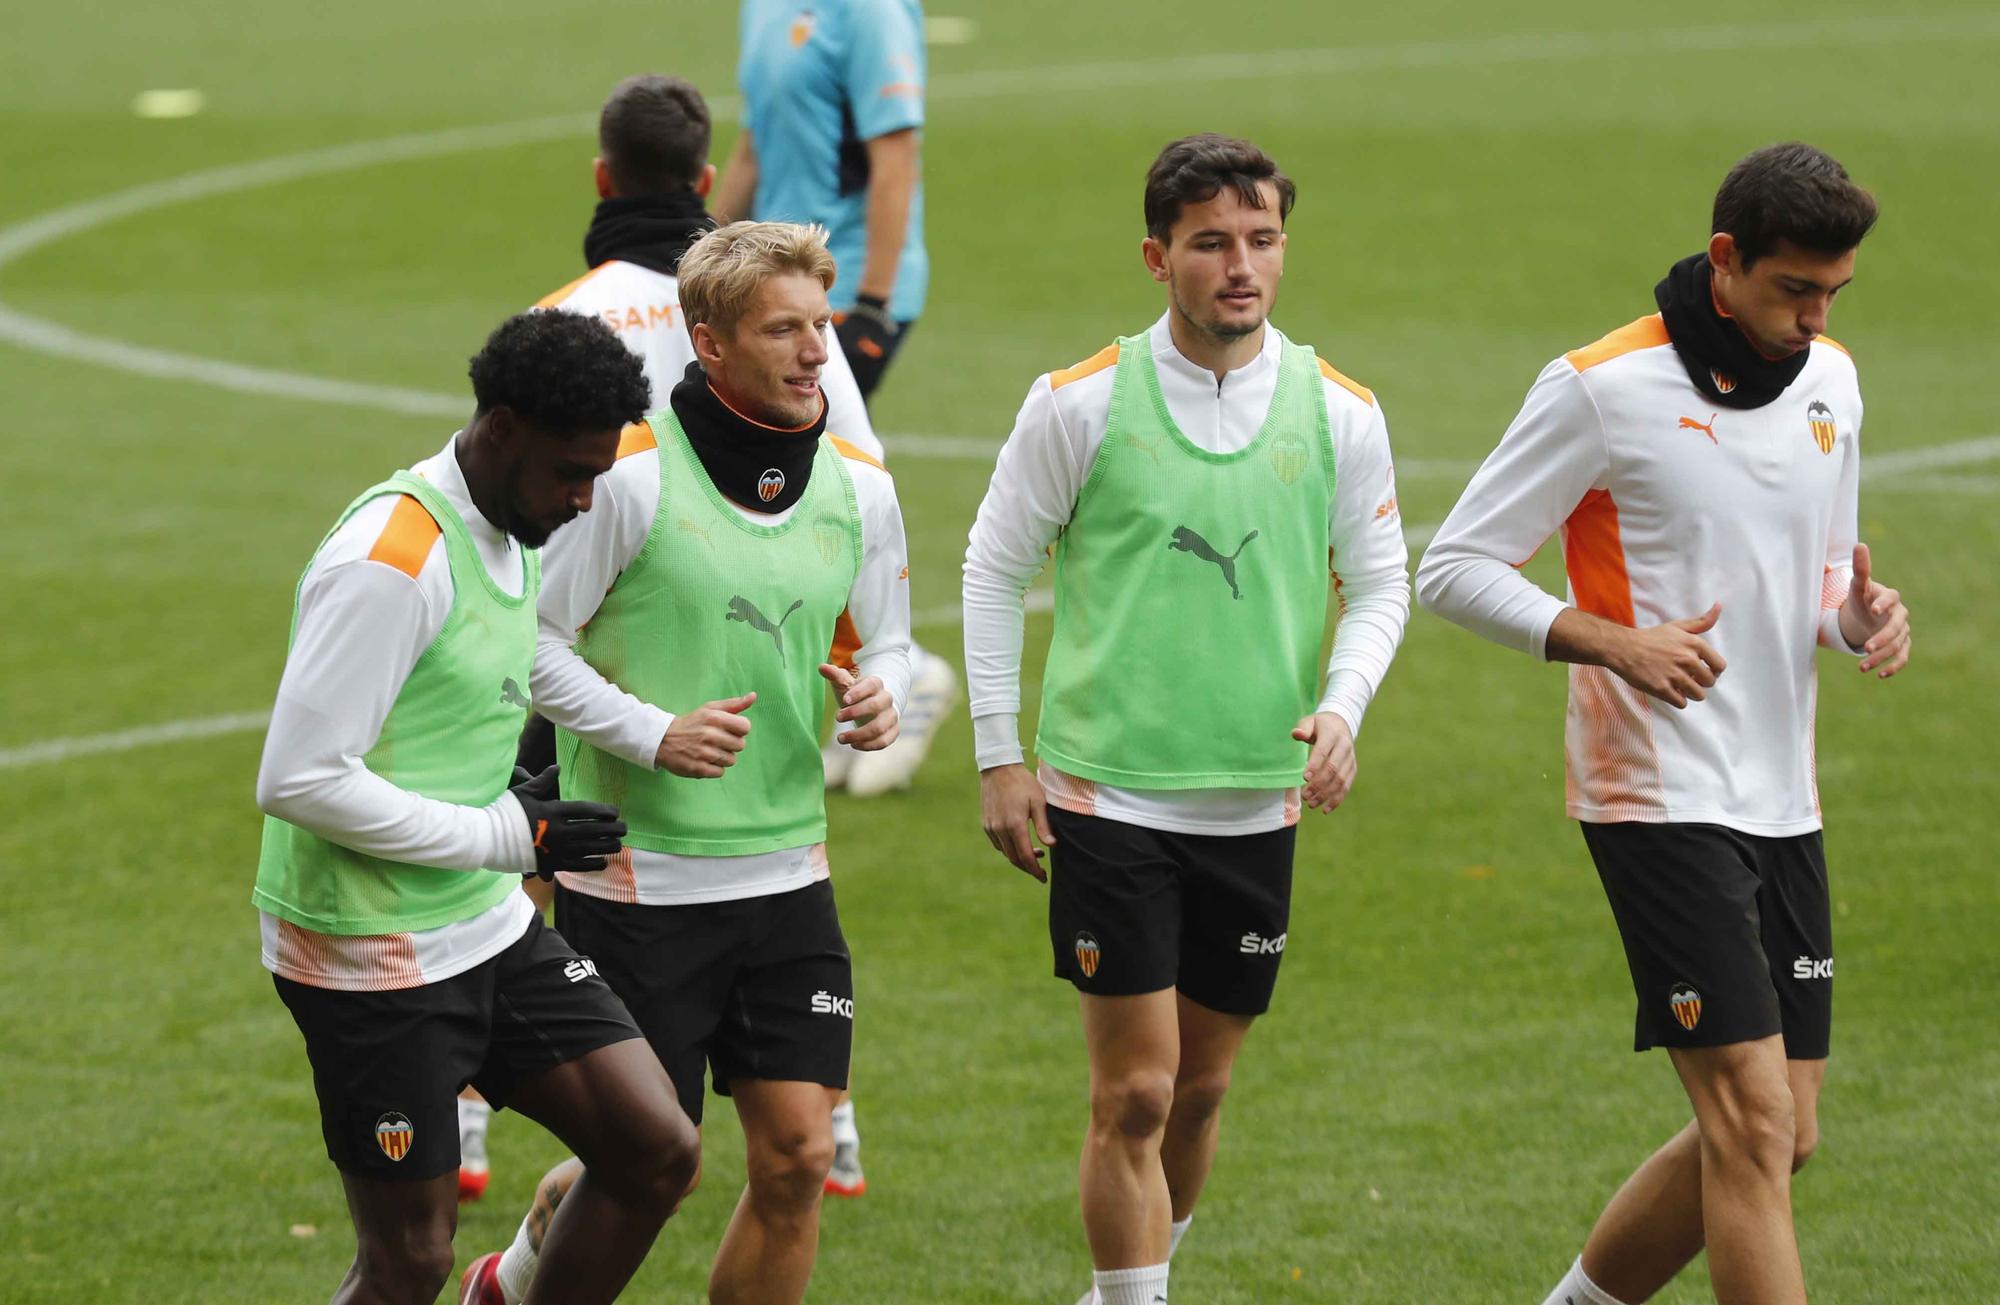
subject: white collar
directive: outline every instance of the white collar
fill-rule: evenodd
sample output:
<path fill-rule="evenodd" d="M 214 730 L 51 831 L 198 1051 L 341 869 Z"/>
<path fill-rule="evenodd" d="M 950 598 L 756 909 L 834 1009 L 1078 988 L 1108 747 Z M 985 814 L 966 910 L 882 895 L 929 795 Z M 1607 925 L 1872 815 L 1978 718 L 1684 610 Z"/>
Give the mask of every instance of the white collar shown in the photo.
<path fill-rule="evenodd" d="M 1169 319 L 1170 311 L 1161 315 L 1148 331 L 1156 366 L 1163 366 L 1187 379 L 1218 388 L 1222 388 L 1212 369 L 1196 364 L 1185 357 L 1174 344 Z M 1224 379 L 1234 382 L 1238 386 L 1262 373 L 1266 369 L 1275 369 L 1279 362 L 1283 339 L 1281 331 L 1267 321 L 1261 348 L 1257 356 L 1242 366 L 1227 373 Z"/>

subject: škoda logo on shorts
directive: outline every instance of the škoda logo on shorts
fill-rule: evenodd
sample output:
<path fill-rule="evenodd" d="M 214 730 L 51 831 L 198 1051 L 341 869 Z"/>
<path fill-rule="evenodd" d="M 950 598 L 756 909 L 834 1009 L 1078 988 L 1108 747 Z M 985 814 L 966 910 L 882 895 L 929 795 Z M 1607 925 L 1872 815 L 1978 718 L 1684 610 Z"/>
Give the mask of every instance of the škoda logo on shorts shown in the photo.
<path fill-rule="evenodd" d="M 1668 998 L 1671 1012 L 1683 1028 L 1692 1031 L 1700 1021 L 1702 1002 L 1699 992 L 1690 985 L 1678 982 L 1671 991 Z"/>
<path fill-rule="evenodd" d="M 414 1131 L 411 1122 L 402 1113 L 388 1112 L 379 1117 L 375 1126 L 375 1138 L 380 1149 L 392 1161 L 399 1161 L 407 1155 L 413 1142 Z"/>
<path fill-rule="evenodd" d="M 1098 970 L 1101 958 L 1101 948 L 1094 936 L 1087 932 L 1078 932 L 1075 937 L 1075 955 L 1079 966 L 1085 978 L 1092 978 Z"/>

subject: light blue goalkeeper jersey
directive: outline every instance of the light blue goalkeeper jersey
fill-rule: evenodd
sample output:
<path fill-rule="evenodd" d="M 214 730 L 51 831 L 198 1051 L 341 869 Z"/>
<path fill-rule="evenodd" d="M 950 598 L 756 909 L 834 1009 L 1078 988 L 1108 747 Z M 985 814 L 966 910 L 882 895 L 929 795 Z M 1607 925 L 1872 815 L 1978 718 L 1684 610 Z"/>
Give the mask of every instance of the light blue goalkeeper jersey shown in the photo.
<path fill-rule="evenodd" d="M 742 0 L 739 82 L 759 161 L 752 216 L 761 219 L 824 224 L 838 269 L 829 300 L 836 311 L 852 308 L 866 253 L 867 141 L 902 129 L 922 127 L 926 69 L 922 10 L 918 0 Z M 889 306 L 890 315 L 905 322 L 921 315 L 927 290 L 928 262 L 923 237 L 923 188 L 920 180 L 912 199 L 908 229 Z"/>

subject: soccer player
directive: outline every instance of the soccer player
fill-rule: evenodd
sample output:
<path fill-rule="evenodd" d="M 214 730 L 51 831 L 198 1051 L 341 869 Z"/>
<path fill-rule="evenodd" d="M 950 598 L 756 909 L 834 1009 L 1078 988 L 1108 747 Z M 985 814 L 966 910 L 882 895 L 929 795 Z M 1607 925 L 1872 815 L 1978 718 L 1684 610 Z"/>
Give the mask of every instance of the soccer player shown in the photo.
<path fill-rule="evenodd" d="M 266 820 L 253 900 L 261 913 L 262 959 L 307 1043 L 328 1156 L 340 1170 L 358 1247 L 336 1302 L 431 1302 L 452 1268 L 460 1142 L 453 1096 L 466 1084 L 546 1125 L 591 1164 L 544 1243 L 545 1263 L 560 1292 L 538 1285 L 528 1300 L 612 1301 L 688 1187 L 699 1144 L 658 1059 L 595 969 L 543 923 L 519 888 L 522 872 L 601 872 L 625 829 L 611 806 L 556 799 L 553 772 L 508 788 L 536 655 L 537 549 L 563 524 L 591 507 L 595 478 L 611 467 L 621 427 L 644 409 L 640 368 L 600 322 L 536 312 L 503 322 L 471 362 L 475 415 L 438 453 L 360 494 L 318 548 L 297 589 L 292 637 L 256 785 Z"/>
<path fill-rule="evenodd" d="M 745 117 L 722 178 L 716 208 L 722 221 L 747 217 L 825 226 L 839 272 L 829 295 L 841 348 L 864 397 L 871 395 L 924 308 L 929 266 L 924 244 L 920 136 L 924 115 L 925 47 L 921 7 L 916 0 L 837 0 L 805 6 L 790 0 L 745 0 L 740 11 L 739 81 Z M 829 784 L 860 798 L 909 787 L 959 693 L 957 673 L 947 660 L 913 645 L 911 688 L 895 746 L 863 755 L 836 749 L 827 754 Z"/>
<path fill-rule="evenodd" d="M 1829 1048 L 1833 951 L 1814 757 L 1815 644 L 1860 657 L 1860 669 L 1887 679 L 1908 662 L 1910 621 L 1897 592 L 1876 582 L 1856 525 L 1862 404 L 1852 359 L 1822 332 L 1878 207 L 1833 158 L 1802 143 L 1761 148 L 1732 167 L 1716 195 L 1707 249 L 1675 263 L 1653 291 L 1658 310 L 1550 363 L 1430 546 L 1417 575 L 1420 600 L 1435 613 L 1535 658 L 1569 663 L 1567 814 L 1579 822 L 1621 934 L 1637 999 L 1635 1049 L 1666 1046 L 1695 1118 L 1643 1164 L 1612 1199 L 1549 1305 L 1611 1305 L 1648 1300 L 1704 1246 L 1718 1302 L 1794 1305 L 1806 1299 L 1792 1222 L 1789 1181 L 1818 1143 L 1817 1105 Z M 1543 592 L 1516 569 L 1560 528 L 1569 601 Z"/>
<path fill-rule="evenodd" d="M 712 116 L 699 90 L 681 78 L 643 73 L 620 81 L 601 108 L 593 180 L 598 202 L 582 245 L 589 272 L 541 299 L 536 306 L 600 317 L 642 361 L 655 403 L 662 403 L 696 357 L 683 315 L 675 270 L 689 246 L 717 224 L 704 207 L 717 173 L 708 161 Z M 829 428 L 879 463 L 883 455 L 860 392 L 830 329 L 821 378 Z M 853 1104 L 844 1099 L 834 1112 L 838 1151 L 827 1189 L 835 1195 L 856 1196 L 865 1190 Z M 461 1196 L 476 1200 L 488 1183 L 485 1140 L 487 1113 L 474 1097 L 460 1105 L 462 1144 L 469 1160 L 461 1175 Z M 524 764 L 536 773 L 554 761 L 553 729 L 538 719 L 524 744 Z M 843 787 L 856 751 L 828 741 L 821 756 L 829 787 Z M 850 620 L 840 623 L 831 661 L 851 670 L 855 638 Z M 561 1189 L 576 1169 L 567 1163 L 540 1184 L 543 1191 L 553 1179 Z M 547 889 L 538 878 L 527 884 L 540 907 L 548 905 Z M 924 700 L 934 718 L 948 708 L 935 708 L 935 682 Z M 956 682 L 946 665 L 945 687 L 955 693 Z"/>
<path fill-rule="evenodd" d="M 835 687 L 841 744 L 876 749 L 892 741 L 908 679 L 908 558 L 893 483 L 881 467 L 831 432 L 819 383 L 834 266 L 818 228 L 741 222 L 702 236 L 679 264 L 680 301 L 697 357 L 662 408 L 627 430 L 594 512 L 550 549 L 534 684 L 537 706 L 557 724 L 566 796 L 598 801 L 616 795 L 631 829 L 613 866 L 600 876 L 558 875 L 556 923 L 624 999 L 668 1069 L 689 1117 L 701 1121 L 704 1069 L 734 1102 L 746 1140 L 748 1183 L 713 1264 L 708 1293 L 714 1302 L 799 1302 L 816 1256 L 820 1202 L 834 1152 L 830 1110 L 849 1073 L 853 1012 L 851 969 L 829 878 L 817 733 L 824 681 Z M 539 1213 L 488 1273 L 504 1301 L 534 1274 Z M 825 661 L 837 619 L 846 610 L 861 640 L 852 672 Z M 465 1300 L 492 1301 L 495 1294 L 469 1276 Z"/>
<path fill-rule="evenodd" d="M 1168 144 L 1145 180 L 1143 263 L 1166 292 L 1166 313 L 1147 330 L 1034 382 L 1001 454 L 969 541 L 964 570 L 965 638 L 986 836 L 1017 867 L 1040 880 L 1044 842 L 1050 863 L 1049 927 L 1056 975 L 1077 987 L 1090 1069 L 1090 1114 L 1080 1168 L 1081 1213 L 1096 1272 L 1087 1301 L 1137 1305 L 1166 1300 L 1169 1257 L 1187 1229 L 1216 1152 L 1219 1113 L 1234 1062 L 1254 1019 L 1269 1007 L 1286 941 L 1296 826 L 1303 805 L 1330 812 L 1346 798 L 1357 771 L 1353 738 L 1401 640 L 1410 598 L 1386 424 L 1374 396 L 1267 323 L 1282 273 L 1294 183 L 1249 142 L 1202 134 Z M 1056 609 L 1038 736 L 1039 776 L 1025 769 L 1017 727 L 1025 590 L 1054 546 Z M 1317 662 L 1329 610 L 1329 571 L 1344 608 L 1322 685 Z"/>

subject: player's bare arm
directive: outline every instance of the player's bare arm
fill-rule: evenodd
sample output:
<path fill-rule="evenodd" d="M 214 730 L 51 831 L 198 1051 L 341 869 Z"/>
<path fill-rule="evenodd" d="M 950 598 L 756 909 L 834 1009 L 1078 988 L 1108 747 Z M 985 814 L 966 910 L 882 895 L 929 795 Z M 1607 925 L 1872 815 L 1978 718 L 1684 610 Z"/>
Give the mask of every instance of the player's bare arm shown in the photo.
<path fill-rule="evenodd" d="M 1359 767 L 1351 730 L 1346 720 L 1336 713 L 1323 711 L 1301 719 L 1290 737 L 1310 745 L 1301 800 L 1307 808 L 1329 813 L 1339 807 L 1352 788 Z"/>
<path fill-rule="evenodd" d="M 981 772 L 982 827 L 991 844 L 1019 869 L 1044 883 L 1048 877 L 1040 862 L 1045 855 L 1044 848 L 1057 842 L 1049 822 L 1045 793 L 1038 778 L 1019 762 L 988 767 Z"/>
<path fill-rule="evenodd" d="M 716 778 L 735 763 L 736 756 L 745 749 L 753 724 L 746 714 L 758 696 L 754 692 L 727 699 L 714 701 L 674 717 L 660 743 L 655 759 L 655 767 L 685 778 Z"/>
<path fill-rule="evenodd" d="M 712 210 L 719 226 L 751 218 L 758 171 L 758 162 L 752 131 L 746 125 L 738 133 L 715 193 Z"/>
<path fill-rule="evenodd" d="M 1839 615 L 1841 633 L 1851 647 L 1859 647 L 1864 654 L 1858 669 L 1863 672 L 1875 670 L 1878 678 L 1887 679 L 1906 667 L 1910 656 L 1911 635 L 1908 612 L 1898 591 L 1872 579 L 1870 553 L 1866 544 L 1856 544 L 1853 557 L 1853 574 L 1848 594 Z"/>
<path fill-rule="evenodd" d="M 838 722 L 859 722 L 855 727 L 837 736 L 838 741 L 861 751 L 881 751 L 896 740 L 899 720 L 892 695 L 880 676 L 869 676 L 857 680 L 850 670 L 822 662 L 818 671 L 834 688 L 842 704 L 835 717 Z"/>
<path fill-rule="evenodd" d="M 1715 627 L 1722 612 L 1719 602 L 1700 615 L 1640 628 L 1627 627 L 1570 607 L 1557 616 L 1546 637 L 1549 660 L 1604 666 L 1639 690 L 1678 709 L 1703 698 L 1726 668 L 1726 661 L 1702 636 Z"/>
<path fill-rule="evenodd" d="M 858 296 L 886 302 L 890 297 L 907 235 L 909 214 L 920 172 L 920 147 L 918 129 L 907 128 L 878 136 L 866 142 L 869 165 L 865 260 L 858 288 Z"/>

